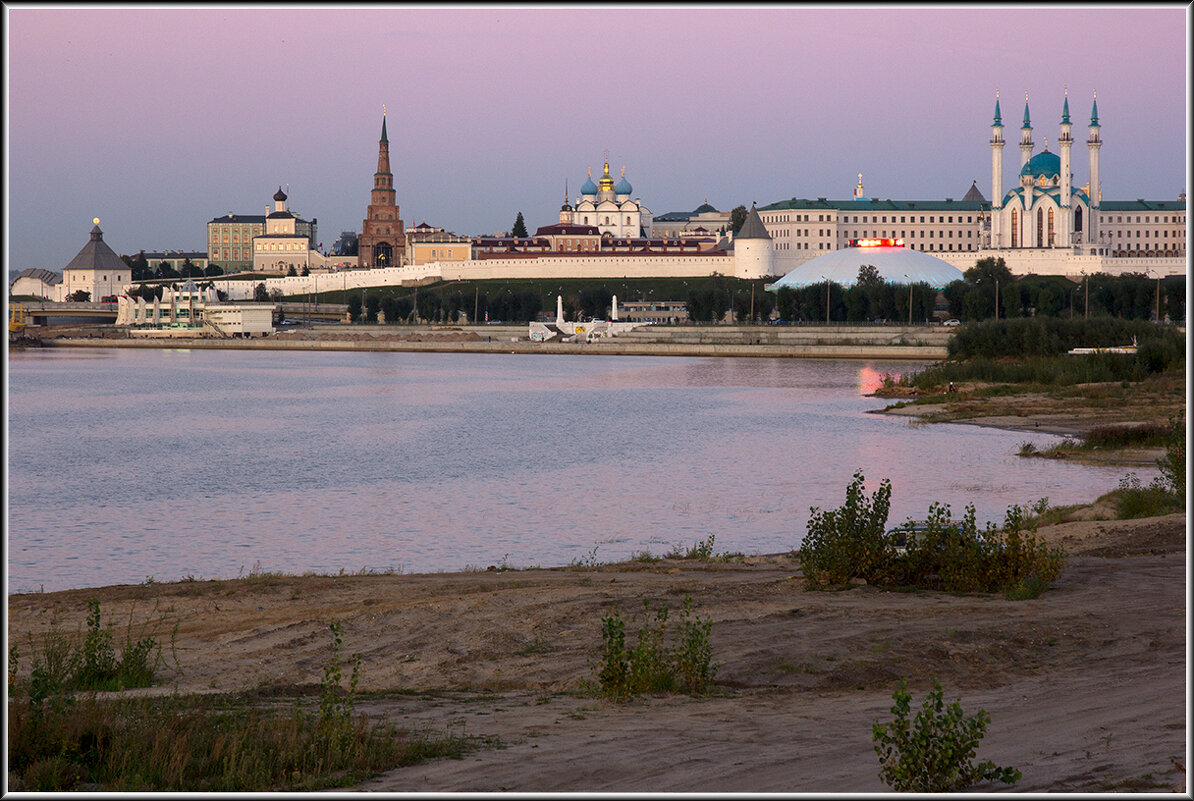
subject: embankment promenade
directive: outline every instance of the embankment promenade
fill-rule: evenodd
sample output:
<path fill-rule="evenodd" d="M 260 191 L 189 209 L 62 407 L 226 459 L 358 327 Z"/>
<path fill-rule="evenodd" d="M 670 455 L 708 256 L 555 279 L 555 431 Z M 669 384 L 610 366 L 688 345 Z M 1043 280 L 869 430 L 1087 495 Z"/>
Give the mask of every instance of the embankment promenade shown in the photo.
<path fill-rule="evenodd" d="M 198 349 L 380 351 L 677 356 L 935 360 L 945 358 L 952 330 L 934 326 L 709 326 L 651 327 L 592 342 L 529 341 L 526 326 L 471 326 L 449 327 L 427 326 L 319 325 L 282 331 L 268 336 L 249 339 L 176 336 L 172 337 L 134 338 L 124 331 L 105 326 L 28 332 L 47 347 L 106 347 Z"/>

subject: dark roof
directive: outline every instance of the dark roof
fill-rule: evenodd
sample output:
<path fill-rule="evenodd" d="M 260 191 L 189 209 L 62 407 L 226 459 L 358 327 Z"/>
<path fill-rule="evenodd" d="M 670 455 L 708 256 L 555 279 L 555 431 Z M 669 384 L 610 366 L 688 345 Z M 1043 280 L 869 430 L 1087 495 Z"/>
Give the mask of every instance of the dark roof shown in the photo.
<path fill-rule="evenodd" d="M 844 200 L 830 200 L 819 198 L 815 200 L 793 198 L 767 205 L 759 211 L 793 210 L 837 210 L 845 212 L 858 213 L 881 211 L 951 211 L 955 212 L 988 210 L 990 206 L 989 202 L 944 200 L 902 201 L 882 200 L 871 198 Z"/>
<path fill-rule="evenodd" d="M 716 213 L 718 210 L 714 207 L 708 203 L 704 203 L 696 209 L 694 210 L 693 214 L 700 214 L 705 213 L 712 212 Z"/>
<path fill-rule="evenodd" d="M 1102 212 L 1115 211 L 1123 212 L 1140 211 L 1185 211 L 1187 207 L 1185 200 L 1163 201 L 1149 201 L 1141 199 L 1133 201 L 1102 201 L 1100 208 Z"/>
<path fill-rule="evenodd" d="M 205 252 L 161 251 L 163 252 L 145 252 L 144 257 L 148 260 L 177 259 L 182 258 L 184 259 L 189 258 L 193 260 L 198 259 L 207 259 L 209 255 Z"/>
<path fill-rule="evenodd" d="M 42 281 L 43 283 L 52 285 L 57 284 L 62 282 L 62 277 L 57 273 L 47 270 L 39 268 L 29 268 L 22 271 L 18 274 L 17 279 L 27 277 Z"/>
<path fill-rule="evenodd" d="M 276 201 L 284 201 L 287 199 L 287 195 L 283 192 L 280 186 L 278 190 L 272 198 Z M 383 124 L 384 127 L 384 121 Z"/>
<path fill-rule="evenodd" d="M 769 240 L 772 238 L 766 230 L 756 208 L 752 206 L 742 226 L 735 239 L 764 239 Z"/>
<path fill-rule="evenodd" d="M 599 236 L 599 230 L 597 226 L 575 224 L 559 223 L 541 227 L 536 230 L 535 236 L 562 235 L 573 235 L 580 236 L 584 235 Z"/>
<path fill-rule="evenodd" d="M 266 218 L 264 215 L 240 215 L 230 212 L 225 216 L 214 218 L 208 224 L 217 223 L 263 223 Z"/>
<path fill-rule="evenodd" d="M 114 270 L 128 268 L 124 261 L 102 240 L 102 232 L 97 223 L 91 231 L 90 240 L 63 270 L 82 270 L 86 269 L 107 270 Z"/>
<path fill-rule="evenodd" d="M 978 202 L 985 203 L 986 199 L 977 187 L 977 181 L 972 182 L 972 186 L 966 193 L 962 199 L 963 202 Z"/>

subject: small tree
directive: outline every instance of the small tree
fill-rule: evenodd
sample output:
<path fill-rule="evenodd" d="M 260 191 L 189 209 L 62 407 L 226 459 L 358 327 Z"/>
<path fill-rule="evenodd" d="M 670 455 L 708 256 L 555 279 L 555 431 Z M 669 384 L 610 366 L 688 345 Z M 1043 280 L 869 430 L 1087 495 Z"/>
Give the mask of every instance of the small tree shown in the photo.
<path fill-rule="evenodd" d="M 903 679 L 893 695 L 895 720 L 888 724 L 874 724 L 872 740 L 880 762 L 880 777 L 897 792 L 939 793 L 961 791 L 980 781 L 999 781 L 1011 785 L 1022 778 L 1021 771 L 1012 767 L 999 767 L 989 760 L 975 765 L 973 761 L 979 742 L 985 734 L 990 717 L 982 708 L 974 716 L 964 717 L 959 698 L 947 707 L 943 704 L 941 684 L 935 680 L 933 690 L 925 698 L 922 708 L 910 725 L 908 717 L 911 697 L 907 690 L 907 681 Z"/>
<path fill-rule="evenodd" d="M 1169 491 L 1184 501 L 1186 490 L 1186 445 L 1184 411 L 1180 411 L 1178 416 L 1169 420 L 1169 429 L 1166 441 L 1166 451 L 1164 456 L 1156 461 L 1163 480 L 1168 486 Z"/>
<path fill-rule="evenodd" d="M 881 284 L 883 280 L 878 270 L 874 265 L 866 264 L 860 265 L 857 276 L 856 285 L 865 287 Z"/>
<path fill-rule="evenodd" d="M 528 234 L 522 211 L 519 211 L 510 234 L 514 237 L 527 238 Z"/>
<path fill-rule="evenodd" d="M 730 229 L 735 235 L 739 232 L 745 221 L 748 212 L 744 205 L 739 205 L 731 210 L 730 223 Z"/>
<path fill-rule="evenodd" d="M 66 298 L 67 301 L 72 302 L 89 302 L 91 299 L 91 292 L 84 290 L 77 290 L 69 294 Z"/>
<path fill-rule="evenodd" d="M 289 277 L 296 277 L 298 274 L 295 267 L 292 263 L 288 268 L 286 275 Z"/>
<path fill-rule="evenodd" d="M 268 302 L 270 298 L 263 281 L 254 287 L 254 294 L 253 298 L 255 302 Z"/>

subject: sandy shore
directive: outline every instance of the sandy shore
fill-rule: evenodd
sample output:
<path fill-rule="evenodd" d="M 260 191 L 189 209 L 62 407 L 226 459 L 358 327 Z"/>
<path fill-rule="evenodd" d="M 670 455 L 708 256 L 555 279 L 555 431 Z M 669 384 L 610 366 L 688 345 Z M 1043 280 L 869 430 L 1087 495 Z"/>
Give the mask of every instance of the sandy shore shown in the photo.
<path fill-rule="evenodd" d="M 1182 514 L 1147 520 L 1064 523 L 1041 531 L 1073 554 L 1056 587 L 1037 600 L 1013 602 L 999 597 L 890 592 L 864 586 L 837 592 L 806 591 L 797 562 L 786 554 L 725 563 L 670 560 L 593 567 L 421 575 L 254 577 L 9 596 L 9 637 L 22 648 L 55 625 L 72 631 L 84 622 L 88 598 L 99 598 L 106 620 L 150 625 L 167 643 L 176 622 L 177 634 L 155 692 L 257 691 L 268 695 L 315 691 L 328 653 L 328 620 L 343 621 L 346 651 L 362 653 L 361 689 L 371 691 L 358 708 L 408 725 L 499 738 L 504 747 L 386 773 L 354 789 L 378 791 L 883 792 L 870 736 L 872 723 L 890 719 L 891 693 L 902 676 L 909 678 L 916 704 L 937 676 L 949 700 L 960 696 L 968 713 L 984 707 L 993 719 L 978 756 L 1021 768 L 1025 776 L 1016 791 L 1186 790 L 1186 517 Z M 712 625 L 716 688 L 711 698 L 658 695 L 619 705 L 582 692 L 599 654 L 601 617 L 613 608 L 634 616 L 644 601 L 678 610 L 687 595 Z"/>

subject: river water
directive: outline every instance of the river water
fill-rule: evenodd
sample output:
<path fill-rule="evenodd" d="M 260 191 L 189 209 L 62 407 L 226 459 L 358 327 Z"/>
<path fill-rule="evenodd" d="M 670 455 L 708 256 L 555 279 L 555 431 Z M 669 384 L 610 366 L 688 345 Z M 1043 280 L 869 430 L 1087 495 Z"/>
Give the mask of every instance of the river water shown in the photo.
<path fill-rule="evenodd" d="M 498 565 L 525 567 L 623 559 L 643 550 L 658 555 L 715 535 L 715 552 L 778 553 L 798 546 L 812 506 L 837 507 L 855 470 L 864 470 L 871 491 L 884 476 L 893 484 L 891 523 L 925 515 L 931 502 L 949 503 L 956 515 L 973 503 L 981 520 L 1001 521 L 1006 507 L 1048 497 L 1053 505 L 1088 501 L 1116 486 L 1126 471 L 1016 457 L 1025 440 L 1044 448 L 1060 438 L 962 425 L 911 426 L 907 419 L 866 413 L 886 403 L 869 396 L 883 375 L 920 367 L 910 362 L 559 355 L 134 350 L 113 348 L 28 350 L 9 354 L 7 568 L 10 593 L 193 578 L 229 578 L 254 572 L 452 571 Z"/>

